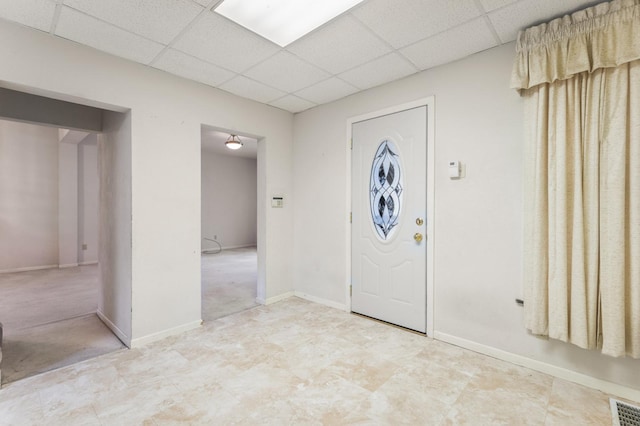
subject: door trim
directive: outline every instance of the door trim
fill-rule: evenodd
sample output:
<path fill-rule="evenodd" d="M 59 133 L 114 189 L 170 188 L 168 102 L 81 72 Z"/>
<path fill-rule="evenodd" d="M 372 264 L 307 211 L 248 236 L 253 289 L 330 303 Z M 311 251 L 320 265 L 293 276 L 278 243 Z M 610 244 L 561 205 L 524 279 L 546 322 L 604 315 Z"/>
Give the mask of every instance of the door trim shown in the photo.
<path fill-rule="evenodd" d="M 345 244 L 347 258 L 346 267 L 347 267 L 345 289 L 346 310 L 351 313 L 351 269 L 352 265 L 351 250 L 352 233 L 350 216 L 352 209 L 352 195 L 351 191 L 352 179 L 352 127 L 354 123 L 396 113 L 413 108 L 427 106 L 427 192 L 426 196 L 427 206 L 427 229 L 426 248 L 427 252 L 426 265 L 426 335 L 432 338 L 434 334 L 434 272 L 435 210 L 434 206 L 435 198 L 435 122 L 434 118 L 435 96 L 425 98 L 360 115 L 352 117 L 347 120 L 346 133 L 346 145 L 347 189 L 346 202 L 347 210 L 345 214 L 348 229 Z"/>

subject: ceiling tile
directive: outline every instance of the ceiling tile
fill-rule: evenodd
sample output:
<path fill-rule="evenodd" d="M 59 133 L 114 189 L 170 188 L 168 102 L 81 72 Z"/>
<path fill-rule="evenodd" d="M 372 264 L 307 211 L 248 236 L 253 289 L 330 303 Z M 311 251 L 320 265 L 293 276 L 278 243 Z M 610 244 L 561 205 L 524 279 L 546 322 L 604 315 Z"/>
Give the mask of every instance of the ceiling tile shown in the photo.
<path fill-rule="evenodd" d="M 579 2 L 575 0 L 522 0 L 511 5 L 492 12 L 488 14 L 489 18 L 503 43 L 515 40 L 519 31 L 531 26 L 552 20 L 552 19 L 573 11 L 580 6 Z"/>
<path fill-rule="evenodd" d="M 134 1 L 126 0 L 64 0 L 64 4 L 126 30 L 166 45 L 176 37 L 204 8 L 188 0 L 138 0 Z"/>
<path fill-rule="evenodd" d="M 232 78 L 235 74 L 230 71 L 221 68 L 181 52 L 173 49 L 169 49 L 163 53 L 161 57 L 154 62 L 154 67 L 185 78 L 194 80 L 215 87 Z"/>
<path fill-rule="evenodd" d="M 300 112 L 315 106 L 315 104 L 303 99 L 293 95 L 288 95 L 275 101 L 269 103 L 272 105 L 279 108 L 295 113 Z"/>
<path fill-rule="evenodd" d="M 67 7 L 63 7 L 60 15 L 55 34 L 61 37 L 81 43 L 120 57 L 147 64 L 163 49 L 162 45 L 128 32 Z"/>
<path fill-rule="evenodd" d="M 255 100 L 259 102 L 266 103 L 268 102 L 286 95 L 286 93 L 242 76 L 238 76 L 218 87 L 221 89 L 239 96 Z"/>
<path fill-rule="evenodd" d="M 313 66 L 290 53 L 285 51 L 282 51 L 244 73 L 249 77 L 273 87 L 289 92 L 294 92 L 316 83 L 329 77 L 329 74 Z"/>
<path fill-rule="evenodd" d="M 474 1 L 413 0 L 393 1 L 385 0 L 370 0 L 352 11 L 354 15 L 380 36 L 396 48 L 400 48 L 408 45 L 480 16 L 481 12 Z"/>
<path fill-rule="evenodd" d="M 50 0 L 0 0 L 0 18 L 15 22 L 47 32 L 50 31 L 51 26 L 55 11 L 56 3 Z"/>
<path fill-rule="evenodd" d="M 355 87 L 337 78 L 333 77 L 305 89 L 296 92 L 296 95 L 300 97 L 318 104 L 326 103 L 349 95 L 354 93 L 359 90 Z"/>
<path fill-rule="evenodd" d="M 480 0 L 481 3 L 485 11 L 488 12 L 508 5 L 514 3 L 519 0 Z"/>
<path fill-rule="evenodd" d="M 497 43 L 484 18 L 478 18 L 478 19 L 407 47 L 399 51 L 421 69 L 426 69 L 462 58 L 477 52 L 496 46 Z"/>
<path fill-rule="evenodd" d="M 348 71 L 339 75 L 340 78 L 363 90 L 380 85 L 387 82 L 399 79 L 406 76 L 417 72 L 419 70 L 399 54 L 392 53 Z"/>
<path fill-rule="evenodd" d="M 172 47 L 209 62 L 237 72 L 242 72 L 277 52 L 280 48 L 276 45 L 245 29 L 217 14 L 209 11 L 191 27 Z"/>
<path fill-rule="evenodd" d="M 315 65 L 334 74 L 342 72 L 381 56 L 391 51 L 390 47 L 373 34 L 359 22 L 348 14 L 290 45 L 287 49 Z"/>

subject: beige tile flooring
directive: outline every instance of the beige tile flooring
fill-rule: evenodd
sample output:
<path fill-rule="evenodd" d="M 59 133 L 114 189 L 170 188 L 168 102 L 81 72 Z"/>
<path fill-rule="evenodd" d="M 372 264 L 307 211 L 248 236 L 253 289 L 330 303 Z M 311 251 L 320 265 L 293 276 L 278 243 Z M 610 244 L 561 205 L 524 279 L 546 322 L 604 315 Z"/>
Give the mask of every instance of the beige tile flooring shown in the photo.
<path fill-rule="evenodd" d="M 30 425 L 173 425 L 271 424 L 276 425 L 315 424 L 456 425 L 460 424 L 485 425 L 611 425 L 607 396 L 599 392 L 374 321 L 293 297 L 274 305 L 258 307 L 205 323 L 201 328 L 139 348 L 110 354 L 13 383 L 0 391 L 0 424 Z"/>

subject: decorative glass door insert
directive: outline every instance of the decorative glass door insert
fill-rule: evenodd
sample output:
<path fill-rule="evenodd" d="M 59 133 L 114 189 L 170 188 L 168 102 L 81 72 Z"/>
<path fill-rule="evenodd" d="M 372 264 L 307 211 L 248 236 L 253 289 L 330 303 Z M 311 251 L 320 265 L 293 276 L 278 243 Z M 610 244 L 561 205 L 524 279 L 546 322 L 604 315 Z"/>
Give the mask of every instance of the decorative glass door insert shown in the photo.
<path fill-rule="evenodd" d="M 380 144 L 374 156 L 370 178 L 370 208 L 372 220 L 377 234 L 383 241 L 391 237 L 397 225 L 403 201 L 402 170 L 397 148 L 392 140 L 384 139 Z"/>

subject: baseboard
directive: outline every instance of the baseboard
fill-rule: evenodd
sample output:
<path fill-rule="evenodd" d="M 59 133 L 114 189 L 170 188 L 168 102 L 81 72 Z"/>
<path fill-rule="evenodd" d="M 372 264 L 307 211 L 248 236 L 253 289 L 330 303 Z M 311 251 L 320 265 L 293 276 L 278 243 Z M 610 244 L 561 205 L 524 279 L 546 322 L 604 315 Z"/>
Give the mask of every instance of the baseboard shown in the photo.
<path fill-rule="evenodd" d="M 190 323 L 185 324 L 145 336 L 131 340 L 131 348 L 140 347 L 155 341 L 160 340 L 167 337 L 179 334 L 195 329 L 199 328 L 202 324 L 202 320 L 198 320 Z"/>
<path fill-rule="evenodd" d="M 634 401 L 640 401 L 640 390 L 621 385 L 584 374 L 523 356 L 505 351 L 475 342 L 447 334 L 435 331 L 434 334 L 435 339 L 496 358 L 505 361 L 572 382 L 591 388 L 599 390 L 605 393 Z"/>
<path fill-rule="evenodd" d="M 287 292 L 280 295 L 265 299 L 261 298 L 256 298 L 256 302 L 259 304 L 264 305 L 270 305 L 279 302 L 295 295 L 293 291 L 290 292 Z"/>
<path fill-rule="evenodd" d="M 344 311 L 348 311 L 347 306 L 344 304 L 339 303 L 326 299 L 314 296 L 301 292 L 296 291 L 294 294 L 297 297 L 316 303 Z"/>
<path fill-rule="evenodd" d="M 99 318 L 118 338 L 125 346 L 131 348 L 131 339 L 121 330 L 108 318 L 99 310 L 96 313 Z"/>
<path fill-rule="evenodd" d="M 243 248 L 247 248 L 256 247 L 256 244 L 246 244 L 246 245 L 228 246 L 222 246 L 223 250 L 229 250 Z"/>
<path fill-rule="evenodd" d="M 245 244 L 247 245 L 227 246 L 222 246 L 221 249 L 224 250 L 230 250 L 244 248 L 255 248 L 257 244 Z M 205 249 L 201 249 L 201 253 L 203 253 L 206 251 L 214 250 L 218 250 L 220 248 L 216 247 L 210 247 L 212 248 Z"/>
<path fill-rule="evenodd" d="M 56 264 L 54 265 L 46 265 L 29 267 L 17 268 L 8 269 L 0 270 L 0 274 L 2 273 L 6 273 L 25 272 L 39 270 L 56 268 L 59 266 Z"/>
<path fill-rule="evenodd" d="M 32 271 L 48 269 L 61 269 L 74 267 L 91 265 L 98 264 L 98 261 L 88 261 L 90 262 L 85 262 L 66 264 L 61 264 L 47 265 L 28 267 L 0 270 L 0 274 L 7 273 L 25 272 Z"/>

